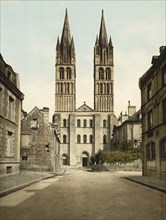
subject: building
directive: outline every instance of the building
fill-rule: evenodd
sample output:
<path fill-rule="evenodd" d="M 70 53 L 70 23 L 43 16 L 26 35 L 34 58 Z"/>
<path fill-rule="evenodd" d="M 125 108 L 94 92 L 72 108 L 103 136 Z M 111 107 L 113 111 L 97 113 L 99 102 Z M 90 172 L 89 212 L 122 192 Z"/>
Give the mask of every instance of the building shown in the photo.
<path fill-rule="evenodd" d="M 103 11 L 102 12 L 101 22 L 99 36 L 97 36 L 94 48 L 94 71 L 93 75 L 94 79 L 94 110 L 85 103 L 77 109 L 76 107 L 76 55 L 73 37 L 71 37 L 67 11 L 66 9 L 64 24 L 61 39 L 58 38 L 56 49 L 55 94 L 55 113 L 53 117 L 53 122 L 60 133 L 60 148 L 61 164 L 73 166 L 87 166 L 91 156 L 100 150 L 111 150 L 111 136 L 113 127 L 116 122 L 116 118 L 114 114 L 114 72 L 113 49 L 113 45 L 110 37 L 109 41 L 108 41 Z"/>
<path fill-rule="evenodd" d="M 136 106 L 131 106 L 129 100 L 128 105 L 128 115 L 126 111 L 124 115 L 121 111 L 120 117 L 118 119 L 118 125 L 115 125 L 113 129 L 112 149 L 113 150 L 121 150 L 121 149 L 126 147 L 137 148 L 141 146 L 142 138 L 142 129 L 141 114 L 141 110 L 137 111 L 136 110 Z"/>
<path fill-rule="evenodd" d="M 24 96 L 19 87 L 19 75 L 13 70 L 11 66 L 6 63 L 0 54 L 0 175 L 3 176 L 11 174 L 15 174 L 19 172 L 20 158 L 20 133 L 21 113 L 22 103 Z"/>
<path fill-rule="evenodd" d="M 143 152 L 143 176 L 153 176 L 157 178 L 166 179 L 166 47 L 162 46 L 160 49 L 160 56 L 152 56 L 152 65 L 139 80 L 139 85 L 141 92 L 141 98 L 142 120 L 142 130 Z"/>
<path fill-rule="evenodd" d="M 36 106 L 30 113 L 26 115 L 23 119 L 21 123 L 21 149 L 20 153 L 21 157 L 20 166 L 21 169 L 31 170 L 46 171 L 55 171 L 59 169 L 59 143 L 60 143 L 58 135 L 56 130 L 50 122 L 49 124 L 49 108 L 44 107 L 44 108 L 40 110 Z"/>
<path fill-rule="evenodd" d="M 76 108 L 76 55 L 73 37 L 71 37 L 67 11 L 66 11 L 64 23 L 61 40 L 57 39 L 56 54 L 55 101 L 55 113 L 53 117 L 53 121 L 60 133 L 61 142 L 60 147 L 61 162 L 63 165 L 78 166 L 87 166 L 91 156 L 95 154 L 99 149 L 104 150 L 110 150 L 111 144 L 111 136 L 113 127 L 116 120 L 114 113 L 114 96 L 113 92 L 114 80 L 114 75 L 113 68 L 114 70 L 113 57 L 113 47 L 111 37 L 108 41 L 103 12 L 102 13 L 99 37 L 96 38 L 94 49 L 94 109 L 90 108 L 84 101 L 84 104 L 78 108 Z"/>

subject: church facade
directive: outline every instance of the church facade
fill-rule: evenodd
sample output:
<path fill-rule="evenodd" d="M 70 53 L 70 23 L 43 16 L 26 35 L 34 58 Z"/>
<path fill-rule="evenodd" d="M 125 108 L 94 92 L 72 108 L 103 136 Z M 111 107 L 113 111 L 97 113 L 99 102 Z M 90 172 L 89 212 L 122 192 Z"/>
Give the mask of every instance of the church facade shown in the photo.
<path fill-rule="evenodd" d="M 99 34 L 96 38 L 94 49 L 94 71 L 93 75 L 94 83 L 94 110 L 85 103 L 77 109 L 76 107 L 76 55 L 73 37 L 71 36 L 68 18 L 67 9 L 66 11 L 61 39 L 58 38 L 56 47 L 55 92 L 55 113 L 53 117 L 53 123 L 59 133 L 60 141 L 61 139 L 60 148 L 61 165 L 78 166 L 87 166 L 90 160 L 91 156 L 93 156 L 100 150 L 111 151 L 111 139 L 113 127 L 116 123 L 116 118 L 114 114 L 114 74 L 113 51 L 113 47 L 111 37 L 108 41 L 103 11 L 102 14 Z"/>

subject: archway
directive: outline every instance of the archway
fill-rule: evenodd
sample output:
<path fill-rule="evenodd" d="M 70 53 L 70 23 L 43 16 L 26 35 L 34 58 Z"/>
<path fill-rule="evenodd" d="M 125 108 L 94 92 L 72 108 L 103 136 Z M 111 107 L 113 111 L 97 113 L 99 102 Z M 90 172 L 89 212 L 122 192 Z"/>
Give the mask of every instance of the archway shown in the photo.
<path fill-rule="evenodd" d="M 62 164 L 64 165 L 68 165 L 68 158 L 66 154 L 63 154 L 62 157 Z"/>
<path fill-rule="evenodd" d="M 84 167 L 88 166 L 89 158 L 89 153 L 87 152 L 83 152 L 82 155 L 82 166 Z"/>

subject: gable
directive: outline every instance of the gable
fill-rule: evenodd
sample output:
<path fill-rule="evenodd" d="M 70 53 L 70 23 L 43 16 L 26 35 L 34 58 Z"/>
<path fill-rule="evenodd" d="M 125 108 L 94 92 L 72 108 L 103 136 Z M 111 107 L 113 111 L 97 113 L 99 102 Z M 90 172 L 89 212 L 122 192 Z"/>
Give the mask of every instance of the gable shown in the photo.
<path fill-rule="evenodd" d="M 94 110 L 92 109 L 87 105 L 86 105 L 85 101 L 84 104 L 77 109 L 76 111 L 82 112 L 86 112 L 84 111 L 88 112 L 92 112 Z"/>

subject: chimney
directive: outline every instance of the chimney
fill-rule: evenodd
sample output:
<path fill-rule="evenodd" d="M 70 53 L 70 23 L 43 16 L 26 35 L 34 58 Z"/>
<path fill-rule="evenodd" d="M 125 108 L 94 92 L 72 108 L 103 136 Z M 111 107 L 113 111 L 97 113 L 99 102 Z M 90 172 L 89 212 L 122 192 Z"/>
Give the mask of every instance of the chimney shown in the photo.
<path fill-rule="evenodd" d="M 44 117 L 45 122 L 49 122 L 49 108 L 47 107 L 43 107 L 43 111 Z"/>
<path fill-rule="evenodd" d="M 136 106 L 132 106 L 130 105 L 130 101 L 128 101 L 128 117 L 129 117 L 133 116 L 136 112 Z"/>
<path fill-rule="evenodd" d="M 166 46 L 161 46 L 159 49 L 160 55 L 166 47 Z"/>

